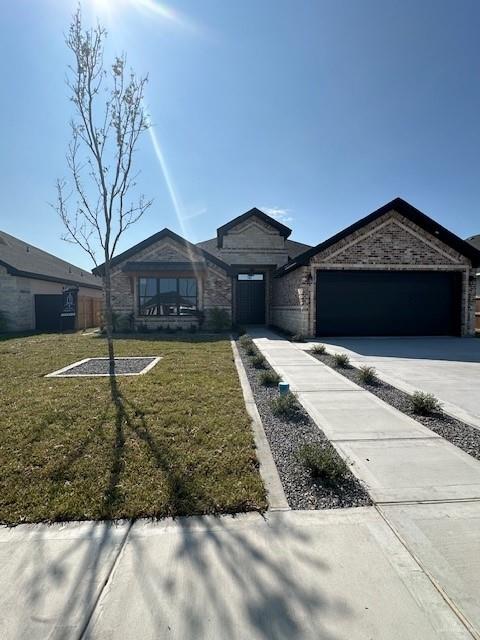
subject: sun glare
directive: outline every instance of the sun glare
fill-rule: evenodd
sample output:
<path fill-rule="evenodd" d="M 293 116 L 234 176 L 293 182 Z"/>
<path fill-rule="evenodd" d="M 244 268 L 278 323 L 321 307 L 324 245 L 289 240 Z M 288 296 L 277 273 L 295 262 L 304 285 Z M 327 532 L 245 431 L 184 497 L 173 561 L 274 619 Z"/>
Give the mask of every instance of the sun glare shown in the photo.
<path fill-rule="evenodd" d="M 144 14 L 156 16 L 167 24 L 171 24 L 184 29 L 198 31 L 198 27 L 194 22 L 183 15 L 177 10 L 169 6 L 164 2 L 160 2 L 157 0 L 90 0 L 90 5 L 96 15 L 101 18 L 111 18 L 115 17 L 129 9 L 137 11 Z"/>

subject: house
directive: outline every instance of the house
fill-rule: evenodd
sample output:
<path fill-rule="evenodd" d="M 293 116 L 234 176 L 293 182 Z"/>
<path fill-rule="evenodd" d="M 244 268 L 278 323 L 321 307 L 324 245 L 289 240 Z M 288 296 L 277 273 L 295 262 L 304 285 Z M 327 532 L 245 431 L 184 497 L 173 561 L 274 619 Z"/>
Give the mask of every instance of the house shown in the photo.
<path fill-rule="evenodd" d="M 167 229 L 163 230 L 115 257 L 112 262 L 112 295 L 114 308 L 119 313 L 132 316 L 135 326 L 191 327 L 205 317 L 207 323 L 213 308 L 223 309 L 236 324 L 270 324 L 295 333 L 311 335 L 468 335 L 474 332 L 475 269 L 480 263 L 480 252 L 402 199 L 397 198 L 330 238 L 313 247 L 290 240 L 291 229 L 258 209 L 254 208 L 219 227 L 215 238 L 194 244 Z M 101 276 L 103 269 L 101 265 L 93 272 Z"/>
<path fill-rule="evenodd" d="M 26 331 L 30 330 L 57 331 L 64 329 L 84 328 L 98 325 L 102 305 L 103 289 L 101 279 L 73 265 L 0 230 L 0 313 L 6 321 L 7 331 Z M 68 302 L 69 308 L 64 307 Z"/>
<path fill-rule="evenodd" d="M 476 274 L 476 321 L 475 328 L 477 332 L 480 332 L 480 268 Z M 467 242 L 474 246 L 478 250 L 480 250 L 480 233 L 471 237 L 467 238 Z"/>

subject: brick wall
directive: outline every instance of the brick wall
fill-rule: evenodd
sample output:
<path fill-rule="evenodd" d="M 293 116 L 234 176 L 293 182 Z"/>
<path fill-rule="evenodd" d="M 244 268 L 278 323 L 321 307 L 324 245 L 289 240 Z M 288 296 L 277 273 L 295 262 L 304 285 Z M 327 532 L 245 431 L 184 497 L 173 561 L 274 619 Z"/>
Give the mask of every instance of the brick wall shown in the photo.
<path fill-rule="evenodd" d="M 310 287 L 308 283 L 308 277 L 311 270 L 307 267 L 303 267 L 295 270 L 280 278 L 273 278 L 271 317 L 271 324 L 293 333 L 306 335 L 310 333 L 309 324 L 310 298 Z"/>
<path fill-rule="evenodd" d="M 128 258 L 128 261 L 146 262 L 150 261 L 169 262 L 204 262 L 205 270 L 197 274 L 198 296 L 199 309 L 203 310 L 208 319 L 209 310 L 215 307 L 223 308 L 230 314 L 232 301 L 230 276 L 220 267 L 203 259 L 201 254 L 192 254 L 187 248 L 171 239 L 164 239 Z M 122 272 L 123 263 L 119 263 L 112 269 L 112 302 L 114 310 L 120 314 L 128 315 L 133 312 L 135 325 L 146 324 L 150 326 L 173 326 L 189 327 L 193 324 L 199 324 L 194 317 L 186 316 L 144 317 L 138 315 L 137 277 L 133 274 L 126 274 Z M 152 277 L 157 277 L 162 274 L 151 273 Z"/>
<path fill-rule="evenodd" d="M 462 272 L 462 335 L 468 335 L 473 332 L 474 312 L 473 286 L 470 282 L 470 264 L 469 260 L 396 212 L 391 211 L 378 220 L 366 226 L 314 256 L 310 262 L 310 272 L 312 281 L 310 287 L 308 333 L 315 334 L 315 315 L 316 305 L 315 294 L 317 269 L 390 269 L 394 270 L 423 269 L 445 271 L 455 270 Z"/>

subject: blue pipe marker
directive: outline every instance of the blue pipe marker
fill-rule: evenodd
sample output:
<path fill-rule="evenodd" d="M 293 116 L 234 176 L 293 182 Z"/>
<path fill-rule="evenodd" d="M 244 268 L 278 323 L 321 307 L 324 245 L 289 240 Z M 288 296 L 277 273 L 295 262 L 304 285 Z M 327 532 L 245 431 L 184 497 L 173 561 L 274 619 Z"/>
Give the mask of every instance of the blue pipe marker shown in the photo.
<path fill-rule="evenodd" d="M 278 385 L 278 387 L 280 395 L 286 395 L 289 391 L 289 384 L 285 382 L 279 382 Z"/>

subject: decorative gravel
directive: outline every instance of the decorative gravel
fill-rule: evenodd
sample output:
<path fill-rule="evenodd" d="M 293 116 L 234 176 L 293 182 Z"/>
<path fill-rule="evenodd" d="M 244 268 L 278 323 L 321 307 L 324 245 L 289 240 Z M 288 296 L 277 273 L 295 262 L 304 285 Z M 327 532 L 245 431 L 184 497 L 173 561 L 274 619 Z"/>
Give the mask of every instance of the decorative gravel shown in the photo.
<path fill-rule="evenodd" d="M 410 395 L 378 379 L 374 384 L 365 384 L 360 378 L 359 369 L 351 365 L 347 368 L 335 367 L 333 355 L 328 354 L 320 355 L 311 353 L 311 355 L 363 388 L 375 395 L 390 405 L 394 407 L 444 438 L 476 459 L 480 460 L 480 430 L 473 427 L 440 411 L 429 415 L 416 414 L 412 409 Z"/>
<path fill-rule="evenodd" d="M 80 376 L 109 376 L 109 358 L 91 358 L 76 365 L 75 364 L 65 370 L 61 370 L 50 375 L 57 377 Z M 153 363 L 158 358 L 154 357 L 119 357 L 115 359 L 115 375 L 137 375 L 143 372 L 145 368 Z"/>
<path fill-rule="evenodd" d="M 356 477 L 349 471 L 345 479 L 334 486 L 324 485 L 321 479 L 313 478 L 297 459 L 297 451 L 304 444 L 318 443 L 326 447 L 332 447 L 334 454 L 338 455 L 324 434 L 302 408 L 301 420 L 293 422 L 274 415 L 270 408 L 271 401 L 279 395 L 276 387 L 267 387 L 258 382 L 261 371 L 252 366 L 241 345 L 237 344 L 263 425 L 280 477 L 288 503 L 292 509 L 324 509 L 352 507 L 370 505 L 371 501 L 366 491 Z"/>

